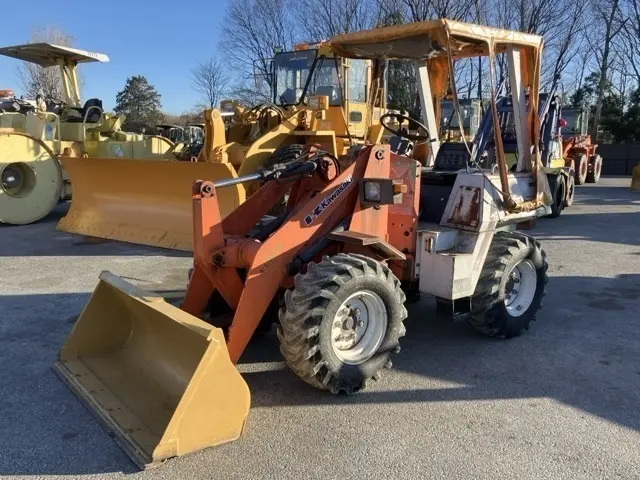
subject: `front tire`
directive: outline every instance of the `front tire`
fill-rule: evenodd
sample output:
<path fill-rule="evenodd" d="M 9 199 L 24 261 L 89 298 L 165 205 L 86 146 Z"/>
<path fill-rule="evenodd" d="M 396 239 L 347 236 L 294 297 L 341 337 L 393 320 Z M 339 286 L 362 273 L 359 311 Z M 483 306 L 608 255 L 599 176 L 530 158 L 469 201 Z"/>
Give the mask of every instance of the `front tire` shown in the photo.
<path fill-rule="evenodd" d="M 540 244 L 531 236 L 518 232 L 498 232 L 494 237 L 476 288 L 472 301 L 472 314 L 468 322 L 481 333 L 493 337 L 510 338 L 521 335 L 522 330 L 528 330 L 531 322 L 535 320 L 536 314 L 541 307 L 547 281 L 547 268 L 546 255 Z"/>
<path fill-rule="evenodd" d="M 586 183 L 596 183 L 600 180 L 602 164 L 602 159 L 600 155 L 597 154 L 592 157 L 590 168 L 588 173 L 586 177 Z"/>
<path fill-rule="evenodd" d="M 281 352 L 290 368 L 305 381 L 315 387 L 336 394 L 342 392 L 349 394 L 362 390 L 369 379 L 379 379 L 381 370 L 391 367 L 391 355 L 400 351 L 399 338 L 405 335 L 404 319 L 408 316 L 404 306 L 405 296 L 400 286 L 400 282 L 387 266 L 369 257 L 353 254 L 338 254 L 332 257 L 326 257 L 318 264 L 309 264 L 307 272 L 296 276 L 295 287 L 285 293 L 285 305 L 280 311 L 280 323 L 278 330 Z"/>

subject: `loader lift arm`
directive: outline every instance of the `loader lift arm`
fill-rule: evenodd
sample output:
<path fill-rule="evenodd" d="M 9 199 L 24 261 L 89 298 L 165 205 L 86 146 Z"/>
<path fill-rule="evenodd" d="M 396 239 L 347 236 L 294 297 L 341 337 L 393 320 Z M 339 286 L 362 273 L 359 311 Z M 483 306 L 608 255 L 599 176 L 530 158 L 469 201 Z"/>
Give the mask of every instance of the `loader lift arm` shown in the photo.
<path fill-rule="evenodd" d="M 219 182 L 198 182 L 194 185 L 193 206 L 194 236 L 194 270 L 181 308 L 195 316 L 201 316 L 211 296 L 217 290 L 231 308 L 235 310 L 234 319 L 229 330 L 228 346 L 231 360 L 237 362 L 285 276 L 289 265 L 298 253 L 331 230 L 323 222 L 300 229 L 300 225 L 305 225 L 312 210 L 306 205 L 318 201 L 310 199 L 316 194 L 320 197 L 331 191 L 333 184 L 341 178 L 348 178 L 346 190 L 353 186 L 353 166 L 339 177 L 339 163 L 322 151 L 286 165 L 276 165 L 254 174 Z M 305 198 L 306 204 L 296 207 L 290 214 L 278 231 L 262 242 L 248 236 L 249 232 L 289 188 L 294 189 L 290 202 L 296 203 Z M 249 199 L 226 217 L 221 219 L 215 189 L 224 188 L 234 182 L 251 182 L 262 178 L 268 182 Z M 321 213 L 329 217 L 341 203 L 335 202 Z M 237 272 L 239 268 L 248 271 L 244 283 Z M 297 179 L 295 185 L 278 180 Z M 343 197 L 348 198 L 348 191 L 342 191 Z"/>
<path fill-rule="evenodd" d="M 380 209 L 353 207 L 361 203 L 357 193 L 360 180 L 366 177 L 379 178 L 390 173 L 390 151 L 383 146 L 367 147 L 352 165 L 340 174 L 338 162 L 321 152 L 287 165 L 264 170 L 260 173 L 238 178 L 233 181 L 254 181 L 258 175 L 270 180 L 248 200 L 225 218 L 220 218 L 215 191 L 229 183 L 198 182 L 194 189 L 194 270 L 181 308 L 195 316 L 201 317 L 210 298 L 216 290 L 235 312 L 228 334 L 228 348 L 232 362 L 237 362 L 277 291 L 289 276 L 290 267 L 297 255 L 325 237 L 354 212 L 350 222 L 349 232 L 379 237 L 384 244 L 387 205 L 381 205 Z M 263 242 L 248 236 L 249 231 L 267 212 L 272 204 L 291 186 L 292 192 L 289 202 L 294 207 L 284 214 L 286 219 L 280 228 Z M 294 186 L 275 180 L 299 177 Z M 243 282 L 236 269 L 246 269 L 246 278 Z"/>

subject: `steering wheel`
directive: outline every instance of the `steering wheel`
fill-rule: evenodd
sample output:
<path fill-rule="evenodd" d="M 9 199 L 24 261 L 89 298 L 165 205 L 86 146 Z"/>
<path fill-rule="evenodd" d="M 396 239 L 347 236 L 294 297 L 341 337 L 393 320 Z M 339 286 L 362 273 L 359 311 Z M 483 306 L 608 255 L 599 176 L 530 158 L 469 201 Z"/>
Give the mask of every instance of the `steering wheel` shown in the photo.
<path fill-rule="evenodd" d="M 414 141 L 424 141 L 429 140 L 430 136 L 427 127 L 420 122 L 410 117 L 396 113 L 388 113 L 380 116 L 380 122 L 385 129 L 395 135 Z M 405 120 L 416 125 L 427 133 L 424 135 L 416 135 L 407 133 L 401 126 L 398 130 L 394 130 L 387 126 L 384 122 L 387 118 L 396 118 L 400 126 Z"/>

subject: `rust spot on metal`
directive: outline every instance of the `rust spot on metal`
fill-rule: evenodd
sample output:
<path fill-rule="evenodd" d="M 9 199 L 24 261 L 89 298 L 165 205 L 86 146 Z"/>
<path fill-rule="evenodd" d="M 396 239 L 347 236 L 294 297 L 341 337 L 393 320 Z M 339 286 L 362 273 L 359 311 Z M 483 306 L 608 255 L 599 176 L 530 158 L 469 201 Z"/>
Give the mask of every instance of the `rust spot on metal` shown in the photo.
<path fill-rule="evenodd" d="M 479 218 L 481 194 L 481 189 L 477 187 L 471 187 L 468 186 L 460 188 L 456 196 L 456 201 L 454 209 L 448 219 L 448 223 L 473 227 L 477 227 L 479 223 Z"/>

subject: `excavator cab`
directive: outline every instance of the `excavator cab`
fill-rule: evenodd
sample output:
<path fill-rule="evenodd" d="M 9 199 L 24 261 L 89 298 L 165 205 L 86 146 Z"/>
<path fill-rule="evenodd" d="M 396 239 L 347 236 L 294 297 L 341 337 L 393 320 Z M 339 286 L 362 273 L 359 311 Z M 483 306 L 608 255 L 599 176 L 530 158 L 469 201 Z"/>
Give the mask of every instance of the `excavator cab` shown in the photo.
<path fill-rule="evenodd" d="M 370 60 L 340 57 L 335 54 L 327 41 L 314 44 L 299 44 L 294 46 L 294 51 L 275 53 L 272 63 L 272 80 L 273 102 L 277 105 L 286 108 L 303 105 L 314 107 L 317 97 L 327 97 L 326 117 L 319 124 L 319 130 L 334 130 L 337 138 L 353 138 L 364 141 L 370 126 L 378 122 L 383 111 L 386 107 L 386 96 L 383 92 L 382 63 Z"/>

